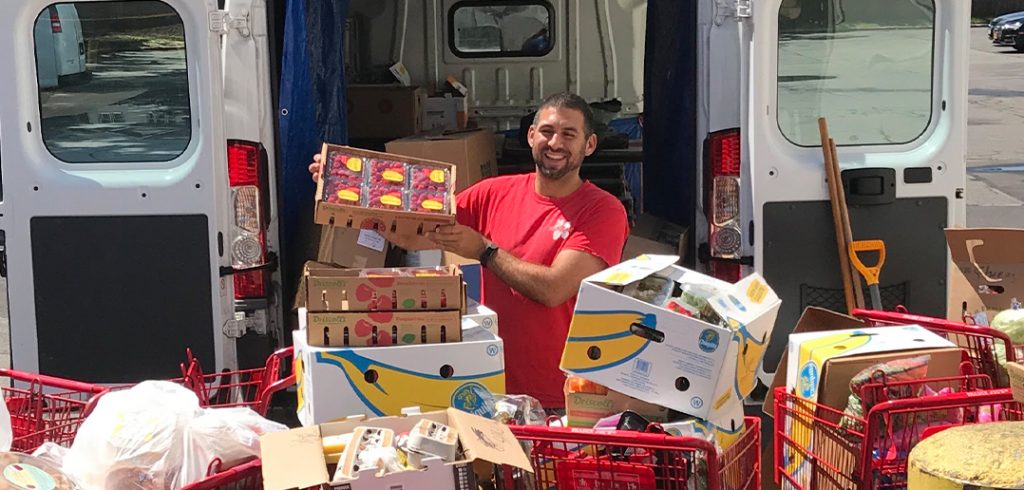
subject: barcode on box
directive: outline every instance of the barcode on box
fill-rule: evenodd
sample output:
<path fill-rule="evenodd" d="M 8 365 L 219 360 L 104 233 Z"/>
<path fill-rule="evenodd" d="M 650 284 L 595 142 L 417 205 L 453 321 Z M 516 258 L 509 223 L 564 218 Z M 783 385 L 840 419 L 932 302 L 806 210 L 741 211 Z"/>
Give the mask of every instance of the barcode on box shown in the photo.
<path fill-rule="evenodd" d="M 649 375 L 651 368 L 651 362 L 643 359 L 638 358 L 634 362 L 634 371 L 641 373 L 645 375 Z"/>

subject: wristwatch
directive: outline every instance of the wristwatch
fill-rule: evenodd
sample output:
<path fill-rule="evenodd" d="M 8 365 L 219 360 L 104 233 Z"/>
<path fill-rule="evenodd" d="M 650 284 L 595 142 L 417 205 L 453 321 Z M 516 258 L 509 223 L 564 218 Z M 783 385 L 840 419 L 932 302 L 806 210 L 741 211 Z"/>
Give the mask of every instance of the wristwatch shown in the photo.
<path fill-rule="evenodd" d="M 484 251 L 480 254 L 479 259 L 480 264 L 486 268 L 489 262 L 498 251 L 498 246 L 493 243 L 488 243 Z"/>

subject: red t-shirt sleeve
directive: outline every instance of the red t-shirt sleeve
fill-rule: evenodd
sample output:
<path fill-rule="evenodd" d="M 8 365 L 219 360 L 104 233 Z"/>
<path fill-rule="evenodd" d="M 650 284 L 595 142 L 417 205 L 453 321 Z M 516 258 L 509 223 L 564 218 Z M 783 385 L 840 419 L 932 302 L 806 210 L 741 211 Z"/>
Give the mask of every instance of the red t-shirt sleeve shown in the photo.
<path fill-rule="evenodd" d="M 456 196 L 456 219 L 457 223 L 474 229 L 479 230 L 485 195 L 484 189 L 485 183 L 481 181 L 459 192 Z"/>
<path fill-rule="evenodd" d="M 585 213 L 585 219 L 581 219 L 573 228 L 573 230 L 562 246 L 562 250 L 576 250 L 586 252 L 603 260 L 607 266 L 615 265 L 620 262 L 625 242 L 629 232 L 627 216 L 624 207 L 616 199 L 604 199 L 596 206 L 592 212 Z"/>

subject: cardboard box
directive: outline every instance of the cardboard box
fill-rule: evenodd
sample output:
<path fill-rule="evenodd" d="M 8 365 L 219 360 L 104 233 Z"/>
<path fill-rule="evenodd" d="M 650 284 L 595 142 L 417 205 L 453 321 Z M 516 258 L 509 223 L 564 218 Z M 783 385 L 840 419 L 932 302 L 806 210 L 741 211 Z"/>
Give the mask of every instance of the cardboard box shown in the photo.
<path fill-rule="evenodd" d="M 895 351 L 879 352 L 829 358 L 820 372 L 815 393 L 822 397 L 817 401 L 842 411 L 846 408 L 850 392 L 850 381 L 859 371 L 879 363 L 926 354 L 930 356 L 927 377 L 958 376 L 961 361 L 965 360 L 964 352 L 947 341 L 945 345 L 929 349 L 918 349 L 920 343 L 916 342 Z M 815 443 L 829 446 L 829 466 L 816 464 L 791 453 L 792 463 L 804 466 L 790 468 L 790 472 L 796 473 L 810 489 L 812 482 L 845 481 L 849 478 L 836 479 L 833 467 L 838 468 L 841 474 L 852 475 L 860 461 L 860 446 L 851 444 L 842 433 L 814 422 L 810 417 L 803 419 L 794 417 L 787 421 L 791 426 L 788 431 L 802 445 L 812 447 Z M 807 307 L 789 337 L 798 339 L 809 333 L 825 336 L 854 329 L 869 332 L 874 329 L 860 328 L 865 325 L 856 318 L 815 307 Z M 772 383 L 762 407 L 764 413 L 773 418 L 775 388 L 785 386 L 795 364 L 800 362 L 792 362 L 790 352 L 784 351 Z M 763 448 L 762 457 L 769 461 L 773 459 L 773 447 L 768 445 Z M 817 410 L 817 416 L 832 419 L 838 418 Z M 881 327 L 897 331 L 903 327 Z"/>
<path fill-rule="evenodd" d="M 611 390 L 605 389 L 587 393 L 581 392 L 570 392 L 569 387 L 570 377 L 565 384 L 565 407 L 568 427 L 593 428 L 599 420 L 630 410 L 652 422 L 667 422 L 669 409 L 659 406 L 650 404 Z"/>
<path fill-rule="evenodd" d="M 702 418 L 720 427 L 743 429 L 742 401 L 756 385 L 756 370 L 762 359 L 781 301 L 759 275 L 753 274 L 733 285 L 677 266 L 678 256 L 640 256 L 607 269 L 584 280 L 581 285 L 561 364 L 561 369 L 632 397 Z M 724 292 L 715 303 L 729 319 L 730 328 L 714 325 L 630 297 L 611 289 L 635 282 L 654 273 L 671 278 L 677 282 L 707 284 Z"/>
<path fill-rule="evenodd" d="M 297 414 L 300 422 L 307 426 L 355 414 L 398 415 L 405 407 L 418 406 L 425 411 L 452 407 L 490 417 L 487 393 L 503 394 L 505 390 L 503 342 L 495 333 L 480 327 L 472 320 L 463 321 L 462 343 L 404 345 L 385 347 L 326 348 L 310 346 L 307 341 L 305 315 L 302 309 L 299 317 L 300 329 L 293 332 L 296 364 L 295 368 L 298 398 Z"/>
<path fill-rule="evenodd" d="M 1006 368 L 1008 372 L 1010 386 L 1014 399 L 1020 403 L 1024 403 L 1024 365 L 1019 363 L 1011 362 L 1006 364 Z"/>
<path fill-rule="evenodd" d="M 481 327 L 497 335 L 498 333 L 498 320 L 496 312 L 489 308 L 476 302 L 475 300 L 469 300 L 467 304 L 467 311 L 463 316 L 463 321 L 469 320 L 474 322 Z"/>
<path fill-rule="evenodd" d="M 857 318 L 817 307 L 807 307 L 802 314 L 790 335 L 809 332 L 833 331 L 863 327 L 864 323 Z M 774 374 L 772 384 L 765 397 L 762 407 L 762 412 L 770 417 L 774 417 L 774 394 L 776 388 L 785 386 L 788 375 L 788 353 L 784 350 Z"/>
<path fill-rule="evenodd" d="M 352 417 L 346 420 L 266 434 L 260 437 L 263 483 L 266 490 L 283 490 L 314 487 L 330 483 L 334 488 L 348 488 L 352 490 L 409 489 L 417 488 L 435 490 L 476 490 L 468 485 L 474 461 L 513 466 L 532 473 L 530 460 L 508 427 L 497 422 L 453 409 L 448 410 L 398 417 L 368 418 L 364 416 Z M 375 427 L 391 429 L 396 434 L 410 432 L 421 419 L 427 419 L 447 425 L 457 431 L 459 444 L 458 460 L 447 464 L 437 457 L 430 457 L 422 461 L 425 467 L 418 471 L 400 472 L 376 478 L 374 468 L 361 469 L 354 480 L 333 481 L 322 447 L 322 438 L 350 433 L 358 427 Z"/>
<path fill-rule="evenodd" d="M 350 138 L 396 138 L 420 133 L 422 126 L 422 106 L 427 93 L 424 89 L 416 87 L 406 87 L 395 85 L 364 85 L 350 84 L 347 93 L 347 120 L 348 134 Z"/>
<path fill-rule="evenodd" d="M 964 313 L 975 318 L 976 323 L 987 326 L 996 313 L 1010 308 L 1013 298 L 1024 299 L 1024 229 L 971 228 L 967 229 L 946 229 L 946 236 L 955 270 L 951 270 L 950 293 L 948 304 L 948 318 L 954 321 L 962 321 Z"/>
<path fill-rule="evenodd" d="M 678 255 L 681 260 L 685 260 L 689 243 L 689 232 L 687 228 L 649 214 L 643 214 L 637 217 L 624 249 L 623 257 L 634 257 L 645 254 L 652 255 Z"/>
<path fill-rule="evenodd" d="M 412 136 L 387 142 L 386 147 L 387 152 L 406 156 L 449 163 L 457 167 L 456 192 L 460 191 L 483 179 L 497 175 L 497 163 L 494 135 L 489 129 L 462 131 L 450 131 L 439 134 L 428 134 Z"/>
<path fill-rule="evenodd" d="M 356 269 L 386 267 L 388 255 L 390 246 L 386 240 L 375 231 L 349 228 L 339 228 L 327 226 L 322 226 L 321 239 L 317 258 L 318 262 Z"/>
<path fill-rule="evenodd" d="M 468 123 L 468 106 L 466 97 L 454 97 L 449 94 L 441 96 L 432 96 L 425 99 L 423 104 L 422 131 L 465 129 Z"/>
<path fill-rule="evenodd" d="M 307 263 L 304 274 L 307 291 L 307 308 L 312 312 L 385 311 L 463 310 L 465 304 L 463 279 L 459 267 L 375 269 L 345 269 L 319 266 L 315 263 Z M 411 276 L 386 277 L 393 273 L 418 274 Z M 423 271 L 434 275 L 419 275 L 416 271 Z"/>
<path fill-rule="evenodd" d="M 318 224 L 349 228 L 363 229 L 384 230 L 420 241 L 428 249 L 437 246 L 423 236 L 424 232 L 432 230 L 441 225 L 450 225 L 455 223 L 455 204 L 454 193 L 458 180 L 452 165 L 446 163 L 418 158 L 402 156 L 325 143 L 322 148 L 321 155 L 322 161 L 327 162 L 329 152 L 339 151 L 347 155 L 358 157 L 367 162 L 376 159 L 431 166 L 449 172 L 451 181 L 447 197 L 448 211 L 443 213 L 416 212 L 401 210 L 371 208 L 360 205 L 329 202 L 324 199 L 325 183 L 323 172 L 317 186 L 314 221 Z"/>
<path fill-rule="evenodd" d="M 326 347 L 357 347 L 410 345 L 461 342 L 461 312 L 457 310 L 449 311 L 393 311 L 371 312 L 309 312 L 305 314 L 308 331 L 307 341 L 311 346 Z"/>
<path fill-rule="evenodd" d="M 947 370 L 938 372 L 951 376 L 959 374 L 960 349 L 950 341 L 920 326 L 907 325 L 822 332 L 790 334 L 789 339 L 786 387 L 789 392 L 811 401 L 819 401 L 829 405 L 831 400 L 842 405 L 834 408 L 842 410 L 849 395 L 849 380 L 857 373 L 848 371 L 857 368 L 862 369 L 889 359 L 911 357 L 907 355 L 885 356 L 879 354 L 913 350 L 917 352 L 924 350 L 945 349 L 956 354 Z M 826 367 L 835 371 L 834 377 L 841 378 L 846 374 L 845 385 L 832 383 L 826 373 Z M 839 360 L 851 356 L 858 356 L 853 362 Z M 835 398 L 819 400 L 819 395 Z M 834 387 L 837 393 L 826 391 Z"/>

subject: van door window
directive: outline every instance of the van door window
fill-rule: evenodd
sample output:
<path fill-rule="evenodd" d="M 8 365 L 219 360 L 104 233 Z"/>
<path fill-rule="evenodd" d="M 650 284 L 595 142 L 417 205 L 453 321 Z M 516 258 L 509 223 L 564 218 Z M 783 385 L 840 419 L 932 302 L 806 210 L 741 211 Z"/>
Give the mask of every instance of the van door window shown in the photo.
<path fill-rule="evenodd" d="M 539 1 L 501 2 L 474 2 L 458 2 L 449 9 L 449 47 L 455 55 L 465 58 L 498 57 L 537 57 L 546 55 L 553 49 L 553 32 L 554 20 L 553 9 L 549 3 Z"/>
<path fill-rule="evenodd" d="M 190 143 L 192 130 L 183 22 L 173 8 L 160 1 L 54 3 L 40 12 L 34 30 L 42 141 L 50 153 L 64 162 L 78 164 L 120 162 L 167 162 L 181 155 Z"/>
<path fill-rule="evenodd" d="M 884 2 L 847 2 L 840 0 L 788 0 L 783 2 L 779 14 L 778 77 L 778 125 L 783 135 L 793 144 L 801 146 L 819 146 L 820 142 L 817 118 L 826 117 L 837 145 L 859 146 L 904 144 L 916 140 L 929 126 L 932 115 L 932 93 L 933 39 L 935 8 L 933 0 L 892 0 Z"/>

